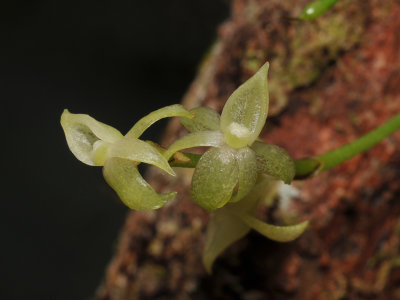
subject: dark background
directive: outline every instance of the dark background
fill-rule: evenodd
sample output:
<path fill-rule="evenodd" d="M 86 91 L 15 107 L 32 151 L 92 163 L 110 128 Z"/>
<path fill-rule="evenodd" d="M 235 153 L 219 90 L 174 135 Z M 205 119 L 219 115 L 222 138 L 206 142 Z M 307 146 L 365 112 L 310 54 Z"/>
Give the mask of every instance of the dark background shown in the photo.
<path fill-rule="evenodd" d="M 0 7 L 0 92 L 2 119 L 2 157 L 3 165 L 1 211 L 0 299 L 88 299 L 102 280 L 105 268 L 113 252 L 119 231 L 127 211 L 104 182 L 100 168 L 89 167 L 76 160 L 68 149 L 59 122 L 60 115 L 65 107 L 74 113 L 86 113 L 103 122 L 112 125 L 124 133 L 141 117 L 159 107 L 178 102 L 193 78 L 199 62 L 216 37 L 216 26 L 228 17 L 228 2 L 224 0 L 189 1 L 185 0 L 118 1 L 13 1 Z M 162 125 L 148 133 L 148 137 L 158 138 Z"/>

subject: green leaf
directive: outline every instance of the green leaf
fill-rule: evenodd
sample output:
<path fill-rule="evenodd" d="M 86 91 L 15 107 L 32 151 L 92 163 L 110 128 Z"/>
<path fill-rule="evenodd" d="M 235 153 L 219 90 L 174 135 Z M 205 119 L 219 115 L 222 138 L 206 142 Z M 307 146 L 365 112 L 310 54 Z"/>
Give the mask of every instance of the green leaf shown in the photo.
<path fill-rule="evenodd" d="M 98 121 L 86 114 L 72 114 L 67 110 L 64 111 L 61 117 L 61 125 L 64 131 L 69 148 L 76 158 L 86 164 L 93 166 L 98 166 L 103 164 L 96 163 L 94 159 L 98 150 L 103 153 L 106 151 L 107 146 L 115 142 L 123 137 L 121 133 L 116 129 Z M 102 142 L 95 144 L 99 141 L 103 141 Z M 102 158 L 97 160 L 102 161 Z"/>
<path fill-rule="evenodd" d="M 237 215 L 250 227 L 266 237 L 275 241 L 280 242 L 288 242 L 293 240 L 300 236 L 306 229 L 309 222 L 307 221 L 294 225 L 288 226 L 278 226 L 272 225 L 265 223 L 250 215 L 245 213 L 238 213 Z"/>
<path fill-rule="evenodd" d="M 250 227 L 239 219 L 224 207 L 211 213 L 206 233 L 205 244 L 203 251 L 202 260 L 205 267 L 208 272 L 211 273 L 213 263 L 218 256 L 227 248 L 232 244 L 246 235 L 250 231 Z"/>
<path fill-rule="evenodd" d="M 217 112 L 210 108 L 206 107 L 198 107 L 189 111 L 195 116 L 191 119 L 183 117 L 179 122 L 187 129 L 192 132 L 208 130 L 220 130 L 220 116 Z"/>
<path fill-rule="evenodd" d="M 267 62 L 256 74 L 234 91 L 227 101 L 223 109 L 221 116 L 221 129 L 225 136 L 226 141 L 231 147 L 240 148 L 253 143 L 259 135 L 265 124 L 268 112 L 268 106 L 269 102 L 267 76 L 269 65 Z"/>
<path fill-rule="evenodd" d="M 219 131 L 198 131 L 186 135 L 174 142 L 167 150 L 164 154 L 164 156 L 168 161 L 174 153 L 184 149 L 202 146 L 214 146 L 214 147 L 222 145 L 224 142 L 223 134 Z"/>
<path fill-rule="evenodd" d="M 210 148 L 200 159 L 194 172 L 192 180 L 191 193 L 192 200 L 207 210 L 212 211 L 225 205 L 230 200 L 233 191 L 238 181 L 238 168 L 235 154 L 235 150 L 228 147 L 219 147 L 217 148 Z"/>
<path fill-rule="evenodd" d="M 124 204 L 130 208 L 136 210 L 148 210 L 157 209 L 163 206 L 167 202 L 171 200 L 176 196 L 176 192 L 159 195 L 142 177 L 137 169 L 136 165 L 130 160 L 115 157 L 106 160 L 103 170 L 103 174 L 107 182 L 114 190 L 118 195 Z"/>
<path fill-rule="evenodd" d="M 275 145 L 268 144 L 261 142 L 255 141 L 251 147 L 255 151 L 257 155 L 257 161 L 258 171 L 264 173 L 273 177 L 279 179 L 288 184 L 293 180 L 295 173 L 295 167 L 294 163 L 292 159 L 286 151 L 282 148 Z"/>
<path fill-rule="evenodd" d="M 255 184 L 258 176 L 256 155 L 254 151 L 247 147 L 241 149 L 239 149 L 236 158 L 238 166 L 239 172 L 238 192 L 231 198 L 230 202 L 236 202 L 240 200 L 244 197 L 251 191 Z"/>
<path fill-rule="evenodd" d="M 116 157 L 128 159 L 137 162 L 141 162 L 149 164 L 156 166 L 170 174 L 174 176 L 176 175 L 169 165 L 168 162 L 160 152 L 153 146 L 146 142 L 142 141 L 138 139 L 125 136 L 123 138 L 112 145 L 109 150 L 108 157 Z"/>
<path fill-rule="evenodd" d="M 194 116 L 190 112 L 186 110 L 183 106 L 179 104 L 167 106 L 152 112 L 141 119 L 136 123 L 126 135 L 133 138 L 139 138 L 147 128 L 148 128 L 153 124 L 161 119 L 169 117 L 176 117 L 180 116 L 181 117 L 191 118 Z"/>

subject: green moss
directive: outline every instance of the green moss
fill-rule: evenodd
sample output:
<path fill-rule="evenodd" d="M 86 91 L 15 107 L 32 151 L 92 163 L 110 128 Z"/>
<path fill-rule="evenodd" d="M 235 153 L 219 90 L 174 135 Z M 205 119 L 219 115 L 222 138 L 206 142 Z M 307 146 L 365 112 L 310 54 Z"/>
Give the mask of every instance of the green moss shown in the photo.
<path fill-rule="evenodd" d="M 289 30 L 286 46 L 285 48 L 280 48 L 276 53 L 272 53 L 271 65 L 273 72 L 270 79 L 270 91 L 275 103 L 276 107 L 273 111 L 279 110 L 285 106 L 287 102 L 288 93 L 293 89 L 309 85 L 316 81 L 325 70 L 340 57 L 343 53 L 352 49 L 361 42 L 364 31 L 364 22 L 368 11 L 361 9 L 354 9 L 354 5 L 348 0 L 339 2 L 331 11 L 314 21 L 310 22 L 293 22 Z"/>

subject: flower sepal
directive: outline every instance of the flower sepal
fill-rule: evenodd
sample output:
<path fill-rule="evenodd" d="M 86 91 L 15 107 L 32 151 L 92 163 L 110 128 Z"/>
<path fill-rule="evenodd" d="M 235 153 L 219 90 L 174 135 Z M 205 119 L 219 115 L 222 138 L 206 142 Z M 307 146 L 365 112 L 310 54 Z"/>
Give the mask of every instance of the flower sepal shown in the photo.
<path fill-rule="evenodd" d="M 72 114 L 66 109 L 61 116 L 61 124 L 65 134 L 69 148 L 76 158 L 88 165 L 95 166 L 104 166 L 103 171 L 105 179 L 118 195 L 124 204 L 134 210 L 146 210 L 159 208 L 176 196 L 175 192 L 159 194 L 143 179 L 137 168 L 137 164 L 144 163 L 154 165 L 171 175 L 175 176 L 174 172 L 158 147 L 153 144 L 139 140 L 140 135 L 155 122 L 166 117 L 180 116 L 189 119 L 193 117 L 192 113 L 184 109 L 182 105 L 172 105 L 160 109 L 151 113 L 139 120 L 124 137 L 117 129 L 100 122 L 85 114 Z"/>
<path fill-rule="evenodd" d="M 213 264 L 216 258 L 227 248 L 235 242 L 243 237 L 252 229 L 258 232 L 269 239 L 280 242 L 289 242 L 294 240 L 302 234 L 308 227 L 308 221 L 303 222 L 293 225 L 283 226 L 279 226 L 268 224 L 256 218 L 255 214 L 259 205 L 275 195 L 275 189 L 277 181 L 271 180 L 269 176 L 260 175 L 257 183 L 249 194 L 240 201 L 236 203 L 229 203 L 223 207 L 212 212 L 206 233 L 205 245 L 202 256 L 203 263 L 207 271 L 211 273 Z"/>
<path fill-rule="evenodd" d="M 295 175 L 295 167 L 293 159 L 289 155 L 286 150 L 276 145 L 268 144 L 259 141 L 255 141 L 251 147 L 252 151 L 253 149 L 256 154 L 257 160 L 257 169 L 259 173 L 263 173 L 277 179 L 282 180 L 285 184 L 290 184 L 293 179 Z"/>

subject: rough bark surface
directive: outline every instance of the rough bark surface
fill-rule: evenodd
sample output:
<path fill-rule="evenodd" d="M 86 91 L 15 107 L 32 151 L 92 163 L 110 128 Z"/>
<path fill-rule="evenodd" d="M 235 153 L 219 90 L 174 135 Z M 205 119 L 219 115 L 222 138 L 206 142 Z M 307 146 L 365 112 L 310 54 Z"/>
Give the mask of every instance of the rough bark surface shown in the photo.
<path fill-rule="evenodd" d="M 148 175 L 149 181 L 160 191 L 176 190 L 179 194 L 176 200 L 160 210 L 148 213 L 130 212 L 120 237 L 117 250 L 106 272 L 105 279 L 94 299 L 102 300 L 151 299 L 400 299 L 400 200 L 400 131 L 369 151 L 352 159 L 331 171 L 309 180 L 293 183 L 300 193 L 283 208 L 279 205 L 262 209 L 260 217 L 277 224 L 286 218 L 310 219 L 311 227 L 297 241 L 286 244 L 272 242 L 253 232 L 226 251 L 216 262 L 212 276 L 206 273 L 201 263 L 201 254 L 208 214 L 190 201 L 188 189 L 192 170 L 181 169 L 173 180 L 152 169 Z M 315 22 L 302 23 L 290 19 L 298 14 L 308 1 L 304 0 L 234 0 L 232 4 L 231 18 L 219 28 L 219 40 L 206 60 L 183 101 L 187 107 L 206 105 L 220 110 L 232 91 L 266 61 L 270 61 L 271 110 L 263 136 L 265 140 L 283 147 L 295 158 L 319 154 L 351 141 L 379 125 L 400 111 L 400 2 L 395 0 L 342 0 L 329 12 Z M 165 147 L 184 132 L 174 119 L 169 126 L 163 142 Z"/>

